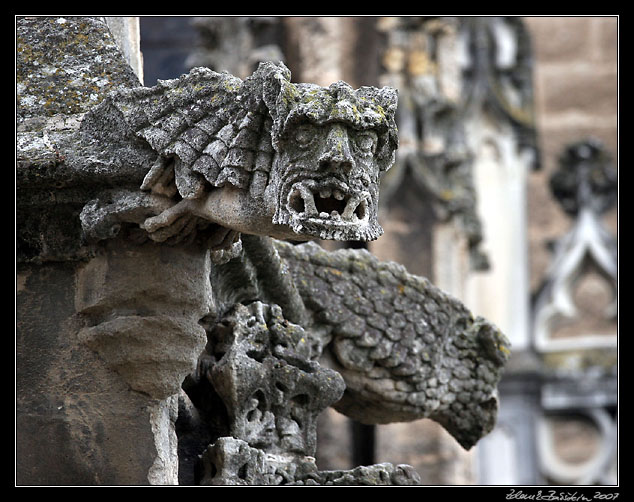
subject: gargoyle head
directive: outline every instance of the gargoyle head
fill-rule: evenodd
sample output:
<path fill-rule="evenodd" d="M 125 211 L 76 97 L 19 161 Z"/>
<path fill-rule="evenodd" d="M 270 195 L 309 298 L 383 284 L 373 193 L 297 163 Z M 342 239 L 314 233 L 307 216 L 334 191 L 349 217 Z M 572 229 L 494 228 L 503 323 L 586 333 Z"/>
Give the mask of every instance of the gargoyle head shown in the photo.
<path fill-rule="evenodd" d="M 139 194 L 120 196 L 117 204 L 92 203 L 84 213 L 85 230 L 110 235 L 100 228 L 115 219 L 137 223 L 156 241 L 179 241 L 204 229 L 212 229 L 213 239 L 230 244 L 240 232 L 294 239 L 374 240 L 383 232 L 377 220 L 379 174 L 391 166 L 398 143 L 395 119 L 397 92 L 390 88 L 363 87 L 355 90 L 341 80 L 326 88 L 311 84 L 291 84 L 289 70 L 281 63 L 262 63 L 254 73 L 243 81 L 227 73 L 218 73 L 206 68 L 196 68 L 178 79 L 158 82 L 157 86 L 119 90 L 89 113 L 82 124 L 83 130 L 99 135 L 109 130 L 109 124 L 127 124 L 135 143 L 140 138 L 158 156 L 140 186 L 144 194 L 139 204 Z M 117 199 L 109 194 L 108 201 Z"/>
<path fill-rule="evenodd" d="M 289 81 L 290 74 L 279 70 L 271 75 L 279 85 L 270 85 L 264 99 L 273 120 L 271 135 L 275 153 L 265 196 L 274 204 L 273 224 L 290 226 L 295 233 L 325 239 L 374 241 L 382 232 L 377 217 L 380 174 L 391 166 L 398 141 L 394 117 L 397 101 L 396 91 L 388 88 L 363 87 L 355 91 L 346 83 L 339 81 L 326 88 L 310 84 L 294 84 Z"/>

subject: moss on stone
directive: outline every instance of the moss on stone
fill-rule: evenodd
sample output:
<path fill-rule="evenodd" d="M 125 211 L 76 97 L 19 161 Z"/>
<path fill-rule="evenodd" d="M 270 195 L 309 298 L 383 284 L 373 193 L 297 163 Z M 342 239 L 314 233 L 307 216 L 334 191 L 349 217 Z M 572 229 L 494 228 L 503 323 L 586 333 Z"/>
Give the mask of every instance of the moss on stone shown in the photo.
<path fill-rule="evenodd" d="M 119 51 L 104 21 L 99 18 L 85 17 L 73 18 L 51 17 L 24 17 L 16 19 L 16 73 L 18 118 L 49 117 L 59 114 L 83 114 L 102 100 L 109 91 L 120 86 L 139 86 L 138 79 Z"/>

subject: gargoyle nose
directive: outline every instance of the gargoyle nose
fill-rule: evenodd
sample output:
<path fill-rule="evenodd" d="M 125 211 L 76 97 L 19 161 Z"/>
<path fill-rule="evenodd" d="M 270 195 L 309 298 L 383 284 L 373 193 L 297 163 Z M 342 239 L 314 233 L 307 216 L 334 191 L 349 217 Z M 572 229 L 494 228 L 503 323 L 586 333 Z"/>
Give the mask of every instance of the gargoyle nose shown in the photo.
<path fill-rule="evenodd" d="M 323 153 L 319 159 L 319 164 L 321 169 L 342 169 L 347 172 L 353 168 L 355 164 L 350 148 L 349 138 L 346 128 L 339 124 L 335 124 L 329 129 Z"/>

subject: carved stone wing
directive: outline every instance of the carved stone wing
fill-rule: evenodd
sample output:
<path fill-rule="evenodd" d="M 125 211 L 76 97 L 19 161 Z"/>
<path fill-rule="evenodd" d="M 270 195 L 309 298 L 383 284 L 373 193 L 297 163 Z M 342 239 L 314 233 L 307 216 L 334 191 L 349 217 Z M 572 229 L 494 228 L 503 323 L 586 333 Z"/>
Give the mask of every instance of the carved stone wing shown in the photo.
<path fill-rule="evenodd" d="M 462 303 L 434 286 L 426 279 L 409 274 L 400 264 L 381 262 L 367 251 L 348 249 L 329 252 L 312 243 L 295 246 L 276 241 L 277 251 L 284 260 L 308 309 L 313 312 L 316 323 L 331 326 L 331 341 L 324 354 L 343 376 L 347 386 L 344 396 L 334 407 L 339 411 L 363 423 L 384 423 L 430 418 L 444 426 L 467 450 L 494 427 L 497 411 L 496 387 L 504 364 L 510 353 L 508 340 L 496 327 L 480 317 L 474 317 Z"/>
<path fill-rule="evenodd" d="M 244 81 L 225 72 L 219 73 L 206 68 L 196 68 L 179 79 L 160 81 L 154 86 L 119 90 L 111 95 L 91 113 L 98 127 L 104 127 L 104 117 L 127 124 L 136 136 L 148 143 L 160 157 L 145 179 L 142 187 L 171 197 L 177 193 L 186 200 L 199 197 L 207 186 L 221 187 L 228 183 L 243 189 L 247 189 L 256 170 L 267 179 L 273 151 L 270 132 L 271 120 L 263 103 L 262 82 L 270 72 L 289 70 L 269 64 Z"/>

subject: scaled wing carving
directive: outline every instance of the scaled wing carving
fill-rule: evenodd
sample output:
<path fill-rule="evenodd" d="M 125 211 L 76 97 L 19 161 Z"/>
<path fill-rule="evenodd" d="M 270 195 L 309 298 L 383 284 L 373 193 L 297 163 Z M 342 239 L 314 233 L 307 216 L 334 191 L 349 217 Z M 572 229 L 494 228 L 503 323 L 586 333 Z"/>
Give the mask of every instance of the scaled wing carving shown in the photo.
<path fill-rule="evenodd" d="M 329 252 L 312 243 L 295 246 L 277 241 L 276 247 L 286 264 L 307 307 L 313 314 L 313 323 L 330 328 L 329 342 L 325 354 L 331 365 L 344 377 L 346 388 L 343 398 L 334 405 L 337 410 L 363 423 L 384 423 L 431 418 L 444 426 L 464 448 L 469 449 L 494 426 L 497 412 L 496 385 L 510 353 L 509 342 L 496 327 L 481 317 L 474 317 L 463 304 L 430 283 L 427 279 L 409 274 L 400 264 L 379 261 L 367 251 L 350 249 Z"/>

